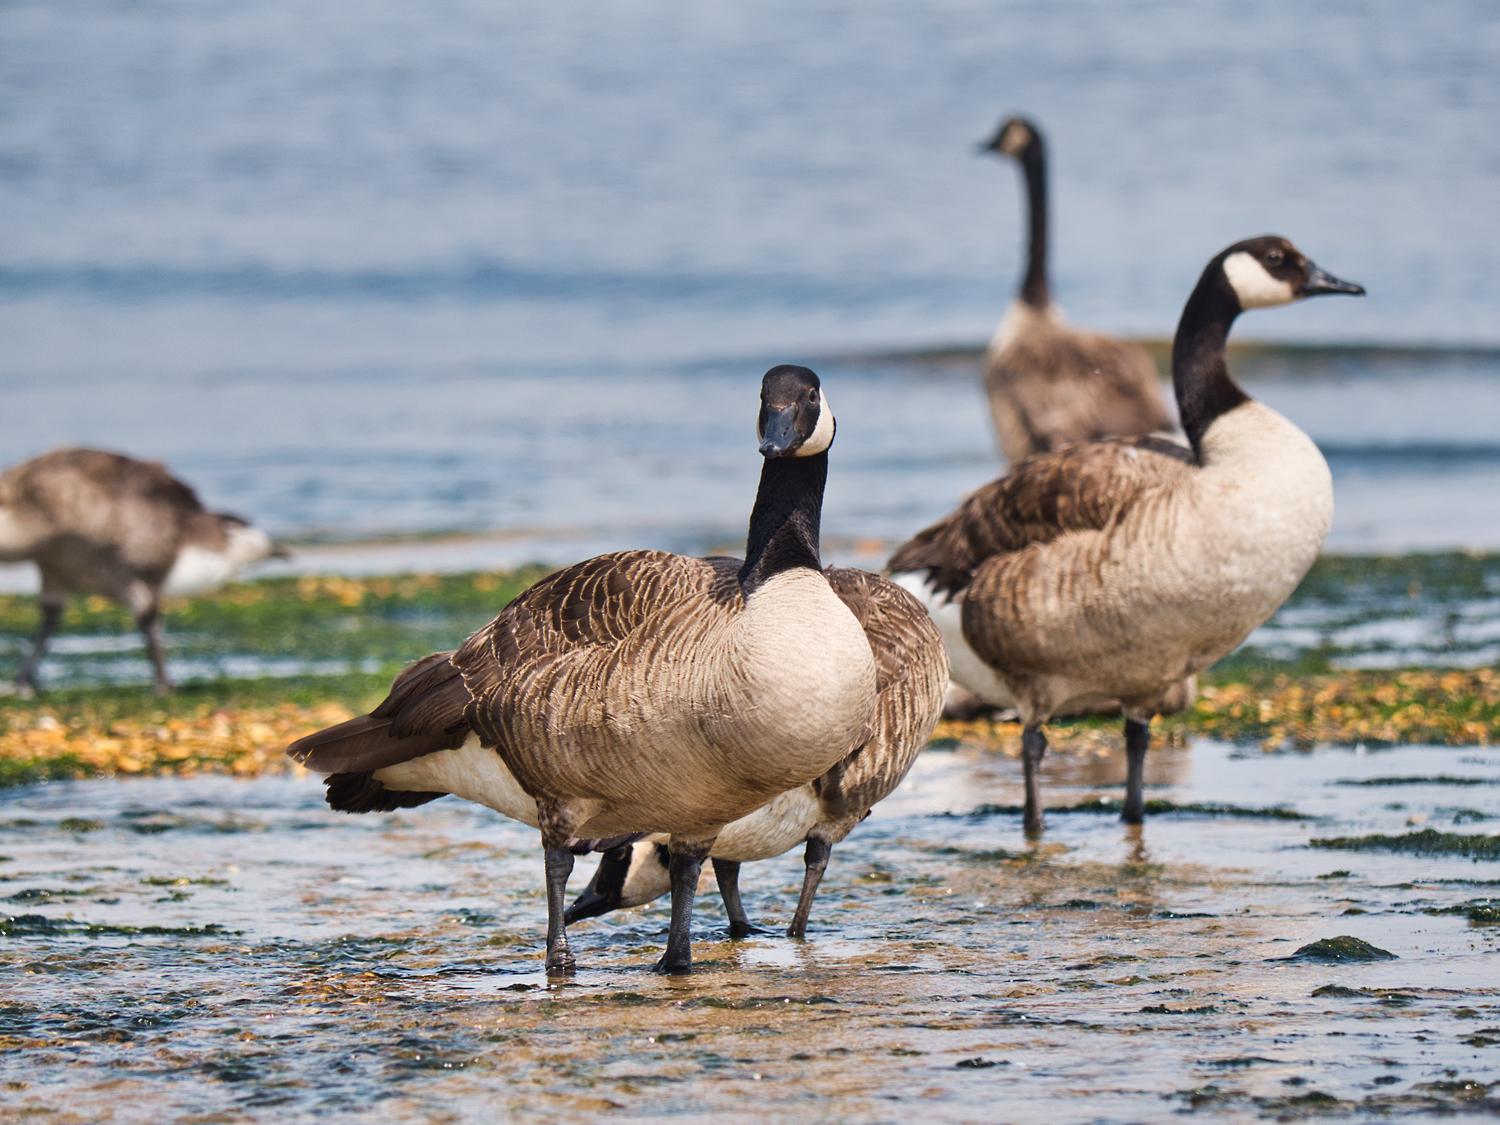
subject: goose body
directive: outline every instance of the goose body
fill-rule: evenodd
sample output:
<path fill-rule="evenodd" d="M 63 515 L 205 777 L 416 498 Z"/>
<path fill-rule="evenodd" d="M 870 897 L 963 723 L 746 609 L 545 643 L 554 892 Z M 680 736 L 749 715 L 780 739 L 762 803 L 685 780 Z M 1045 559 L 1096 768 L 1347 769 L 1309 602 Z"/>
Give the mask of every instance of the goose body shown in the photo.
<path fill-rule="evenodd" d="M 1053 716 L 1094 696 L 1117 700 L 1125 715 L 1128 762 L 1126 818 L 1140 820 L 1143 764 L 1150 718 L 1166 709 L 1183 682 L 1234 649 L 1290 595 L 1316 559 L 1331 523 L 1333 501 L 1330 471 L 1313 441 L 1290 421 L 1246 396 L 1229 375 L 1223 352 L 1230 325 L 1243 308 L 1283 303 L 1319 292 L 1363 292 L 1322 273 L 1284 239 L 1268 236 L 1232 246 L 1211 260 L 1187 305 L 1174 343 L 1174 382 L 1191 450 L 1151 436 L 1093 442 L 1033 456 L 966 499 L 956 511 L 900 547 L 889 564 L 897 579 L 932 604 L 949 641 L 955 680 L 982 698 L 1002 692 L 1019 707 L 1024 725 L 1028 831 L 1041 829 L 1036 773 L 1046 745 L 1040 726 Z"/>
<path fill-rule="evenodd" d="M 766 459 L 750 527 L 746 561 L 690 558 L 652 550 L 602 555 L 563 570 L 530 588 L 454 652 L 431 655 L 406 670 L 374 712 L 297 741 L 288 752 L 327 777 L 329 803 L 338 810 L 360 812 L 409 806 L 453 792 L 540 828 L 546 862 L 549 912 L 547 969 L 572 971 L 563 918 L 563 894 L 574 851 L 645 833 L 665 834 L 670 852 L 674 922 L 659 970 L 684 972 L 690 965 L 689 923 L 699 867 L 725 825 L 826 773 L 866 739 L 875 714 L 876 670 L 866 632 L 830 585 L 818 559 L 818 526 L 834 423 L 816 376 L 805 368 L 784 366 L 768 371 L 762 386 L 761 449 Z"/>
<path fill-rule="evenodd" d="M 1002 320 L 985 354 L 985 390 L 1002 453 L 1011 463 L 1062 445 L 1112 436 L 1132 436 L 1173 429 L 1173 419 L 1162 400 L 1157 369 L 1149 354 L 1136 344 L 1069 326 L 1052 299 L 1047 269 L 1048 222 L 1045 142 L 1035 124 L 1022 118 L 1008 118 L 981 150 L 1015 158 L 1021 168 L 1026 189 L 1029 239 L 1027 267 L 1018 296 Z"/>
<path fill-rule="evenodd" d="M 195 593 L 222 585 L 252 563 L 282 554 L 264 531 L 235 516 L 207 511 L 192 488 L 169 473 L 163 465 L 97 449 L 58 449 L 0 473 L 0 561 L 33 561 L 40 570 L 42 622 L 32 653 L 20 671 L 18 686 L 34 691 L 37 669 L 69 595 L 99 595 L 123 604 L 132 612 L 145 638 L 159 692 L 169 687 L 159 633 L 160 602 L 164 594 Z"/>
<path fill-rule="evenodd" d="M 865 737 L 873 705 L 873 662 L 864 632 L 821 574 L 801 567 L 776 576 L 748 600 L 737 583 L 740 560 L 688 558 L 656 550 L 607 554 L 561 571 L 530 588 L 456 651 L 417 665 L 392 688 L 405 713 L 425 708 L 435 731 L 450 730 L 454 747 L 421 754 L 369 771 L 381 787 L 394 792 L 454 794 L 536 827 L 540 800 L 576 807 L 569 834 L 573 839 L 600 839 L 649 830 L 689 839 L 712 838 L 730 821 L 788 789 L 804 784 L 838 760 Z M 359 741 L 384 749 L 391 735 L 380 728 Z M 329 753 L 308 762 L 337 764 Z"/>
<path fill-rule="evenodd" d="M 842 841 L 906 776 L 940 716 L 948 672 L 942 639 L 921 605 L 895 584 L 861 570 L 831 568 L 826 573 L 828 582 L 862 626 L 875 659 L 877 675 L 876 714 L 867 739 L 829 771 L 809 784 L 780 793 L 755 811 L 723 827 L 710 854 L 730 915 L 732 937 L 751 932 L 738 899 L 739 864 L 772 858 L 806 843 L 804 888 L 788 934 L 803 937 L 814 897 L 833 846 Z M 569 908 L 569 921 L 651 901 L 670 890 L 666 851 L 659 837 L 622 845 L 605 853 L 587 891 Z"/>

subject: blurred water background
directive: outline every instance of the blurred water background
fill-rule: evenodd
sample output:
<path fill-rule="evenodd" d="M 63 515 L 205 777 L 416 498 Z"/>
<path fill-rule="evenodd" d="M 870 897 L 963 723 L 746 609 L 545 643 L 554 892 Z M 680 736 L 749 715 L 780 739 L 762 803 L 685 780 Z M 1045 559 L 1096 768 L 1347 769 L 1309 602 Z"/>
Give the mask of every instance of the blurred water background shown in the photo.
<path fill-rule="evenodd" d="M 1500 266 L 1500 9 L 1484 2 L 1276 4 L 951 3 L 499 5 L 481 0 L 358 4 L 11 0 L 0 9 L 0 455 L 7 464 L 62 443 L 92 443 L 165 459 L 211 501 L 295 538 L 345 540 L 460 532 L 493 537 L 432 542 L 397 561 L 442 566 L 561 559 L 616 546 L 731 547 L 742 533 L 759 464 L 750 440 L 758 375 L 771 361 L 812 361 L 826 377 L 841 423 L 825 522 L 833 554 L 877 556 L 998 469 L 978 388 L 977 350 L 1010 299 L 1020 267 L 1021 201 L 1016 171 L 973 150 L 1004 112 L 1033 113 L 1052 138 L 1055 290 L 1077 322 L 1145 337 L 1166 337 L 1204 260 L 1228 241 L 1267 229 L 1289 234 L 1324 267 L 1366 284 L 1370 297 L 1247 316 L 1239 337 L 1335 347 L 1273 349 L 1244 361 L 1246 382 L 1314 434 L 1333 462 L 1340 506 L 1331 548 L 1376 551 L 1500 547 L 1500 327 L 1493 293 Z"/>

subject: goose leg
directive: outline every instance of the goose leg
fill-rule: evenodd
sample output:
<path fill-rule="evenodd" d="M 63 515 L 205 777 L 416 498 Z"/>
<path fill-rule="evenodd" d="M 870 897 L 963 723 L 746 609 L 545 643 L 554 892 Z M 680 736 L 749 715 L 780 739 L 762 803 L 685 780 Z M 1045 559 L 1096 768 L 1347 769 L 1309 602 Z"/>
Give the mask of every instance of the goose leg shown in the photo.
<path fill-rule="evenodd" d="M 789 938 L 804 939 L 812 905 L 818 888 L 827 866 L 831 852 L 831 844 L 821 839 L 810 836 L 806 842 L 804 857 L 805 868 L 803 885 L 794 917 L 787 931 Z"/>
<path fill-rule="evenodd" d="M 748 920 L 741 900 L 738 883 L 741 866 L 740 862 L 714 858 L 712 864 L 717 883 L 729 921 L 730 938 L 736 940 L 744 938 L 758 930 Z"/>
<path fill-rule="evenodd" d="M 153 667 L 154 692 L 159 696 L 168 694 L 173 689 L 166 670 L 160 627 L 159 608 L 153 603 L 137 616 L 137 624 L 144 638 L 147 652 Z"/>
<path fill-rule="evenodd" d="M 27 694 L 34 693 L 39 687 L 37 674 L 51 637 L 57 630 L 63 611 L 63 601 L 49 598 L 44 595 L 40 602 L 41 618 L 30 655 L 26 659 L 17 675 L 16 684 L 20 691 Z"/>
<path fill-rule="evenodd" d="M 1039 837 L 1043 829 L 1043 820 L 1039 786 L 1040 765 L 1047 749 L 1047 739 L 1039 723 L 1031 723 L 1023 728 L 1022 749 L 1025 783 L 1024 830 L 1027 837 Z"/>
<path fill-rule="evenodd" d="M 564 920 L 566 896 L 566 884 L 574 864 L 574 856 L 568 847 L 544 846 L 546 887 L 548 906 L 546 969 L 548 975 L 572 975 L 576 970 L 576 962 L 569 947 Z"/>
<path fill-rule="evenodd" d="M 666 950 L 655 965 L 655 971 L 670 974 L 688 973 L 691 969 L 691 922 L 694 899 L 703 861 L 707 857 L 712 845 L 712 841 L 683 844 L 674 839 L 670 843 L 669 870 L 672 894 L 672 915 Z"/>
<path fill-rule="evenodd" d="M 1127 760 L 1126 794 L 1121 819 L 1128 824 L 1140 824 L 1144 817 L 1144 802 L 1143 793 L 1145 760 L 1150 740 L 1149 719 L 1145 721 L 1127 717 L 1124 728 Z"/>

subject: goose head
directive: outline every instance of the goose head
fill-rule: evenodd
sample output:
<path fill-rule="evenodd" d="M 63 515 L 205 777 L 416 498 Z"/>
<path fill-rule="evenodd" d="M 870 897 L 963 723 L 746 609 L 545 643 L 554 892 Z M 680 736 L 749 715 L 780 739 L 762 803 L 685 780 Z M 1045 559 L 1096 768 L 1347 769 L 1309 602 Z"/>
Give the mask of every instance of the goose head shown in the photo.
<path fill-rule="evenodd" d="M 1217 270 L 1240 309 L 1274 307 L 1312 296 L 1332 294 L 1365 295 L 1363 286 L 1336 278 L 1315 265 L 1286 238 L 1276 235 L 1264 235 L 1237 243 L 1223 250 L 1210 265 L 1209 270 Z"/>
<path fill-rule="evenodd" d="M 1034 123 L 1024 117 L 1012 116 L 1003 120 L 989 139 L 978 146 L 981 154 L 992 152 L 1017 159 L 1022 159 L 1027 152 L 1040 143 L 1040 133 Z"/>
<path fill-rule="evenodd" d="M 570 925 L 577 920 L 595 917 L 623 908 L 640 905 L 653 901 L 671 890 L 668 845 L 647 840 L 617 846 L 602 853 L 598 868 L 588 886 L 567 910 L 565 921 Z"/>
<path fill-rule="evenodd" d="M 836 422 L 817 375 L 808 368 L 795 365 L 781 365 L 768 370 L 763 379 L 760 410 L 757 427 L 760 453 L 767 459 L 816 456 L 829 450 L 835 436 Z"/>
<path fill-rule="evenodd" d="M 286 547 L 274 541 L 265 531 L 239 516 L 227 513 L 215 513 L 214 518 L 218 521 L 224 544 L 223 552 L 229 562 L 237 569 L 267 559 L 289 559 L 292 555 Z"/>

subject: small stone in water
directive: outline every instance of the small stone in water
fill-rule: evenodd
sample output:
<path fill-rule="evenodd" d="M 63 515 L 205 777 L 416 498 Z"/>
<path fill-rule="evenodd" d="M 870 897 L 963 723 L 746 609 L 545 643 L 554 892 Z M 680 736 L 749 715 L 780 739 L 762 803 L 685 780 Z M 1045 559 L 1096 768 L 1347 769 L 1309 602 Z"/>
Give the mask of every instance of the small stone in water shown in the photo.
<path fill-rule="evenodd" d="M 1343 935 L 1319 940 L 1301 947 L 1285 960 L 1294 961 L 1312 961 L 1337 963 L 1350 962 L 1361 962 L 1397 959 L 1396 955 L 1353 936 Z"/>

